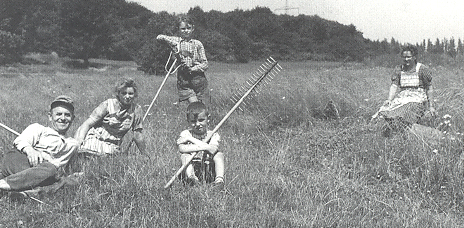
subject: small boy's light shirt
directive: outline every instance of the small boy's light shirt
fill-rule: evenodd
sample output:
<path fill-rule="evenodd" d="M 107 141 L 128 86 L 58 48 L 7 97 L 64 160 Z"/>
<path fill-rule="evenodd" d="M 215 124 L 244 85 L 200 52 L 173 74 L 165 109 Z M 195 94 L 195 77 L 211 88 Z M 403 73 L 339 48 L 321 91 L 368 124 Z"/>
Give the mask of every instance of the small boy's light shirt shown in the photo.
<path fill-rule="evenodd" d="M 203 44 L 198 40 L 194 39 L 186 40 L 179 37 L 174 36 L 158 35 L 156 39 L 166 41 L 171 47 L 175 47 L 180 54 L 181 62 L 192 68 L 191 71 L 197 71 L 204 72 L 208 69 L 208 64 Z"/>
<path fill-rule="evenodd" d="M 35 123 L 28 126 L 14 141 L 14 145 L 17 150 L 22 151 L 25 147 L 30 146 L 36 150 L 42 153 L 43 158 L 57 167 L 60 167 L 66 165 L 72 156 L 77 150 L 79 145 L 77 141 L 73 138 L 67 138 L 61 135 L 55 130 L 49 127 L 43 126 L 37 123 Z"/>

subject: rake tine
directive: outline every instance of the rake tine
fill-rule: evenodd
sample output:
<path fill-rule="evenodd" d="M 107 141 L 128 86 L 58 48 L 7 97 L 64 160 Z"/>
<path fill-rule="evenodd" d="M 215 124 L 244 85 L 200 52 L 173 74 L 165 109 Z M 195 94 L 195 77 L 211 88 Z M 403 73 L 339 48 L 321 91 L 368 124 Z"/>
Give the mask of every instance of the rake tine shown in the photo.
<path fill-rule="evenodd" d="M 264 72 L 265 72 L 270 68 L 273 66 L 269 64 L 264 64 L 260 67 L 263 68 Z"/>
<path fill-rule="evenodd" d="M 275 75 L 279 73 L 279 71 L 273 71 L 269 74 L 273 77 L 275 77 Z"/>
<path fill-rule="evenodd" d="M 253 85 L 255 82 L 256 81 L 258 80 L 253 80 L 249 79 L 246 81 L 250 86 Z"/>
<path fill-rule="evenodd" d="M 230 98 L 233 102 L 237 102 L 238 100 L 237 96 L 238 97 L 236 94 L 233 94 L 231 98 Z"/>
<path fill-rule="evenodd" d="M 273 79 L 275 76 L 275 72 L 271 72 L 269 75 L 269 78 Z"/>
<path fill-rule="evenodd" d="M 263 81 L 263 85 L 266 85 L 270 83 L 271 80 L 272 82 L 272 78 L 268 77 L 269 78 L 265 78 Z"/>

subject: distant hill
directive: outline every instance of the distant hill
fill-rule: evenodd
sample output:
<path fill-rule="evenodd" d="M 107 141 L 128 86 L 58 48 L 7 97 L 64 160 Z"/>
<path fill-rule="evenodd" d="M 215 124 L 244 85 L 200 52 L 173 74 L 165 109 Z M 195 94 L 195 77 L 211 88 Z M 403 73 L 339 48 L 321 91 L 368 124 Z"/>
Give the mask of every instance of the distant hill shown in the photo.
<path fill-rule="evenodd" d="M 105 58 L 115 60 L 134 60 L 147 72 L 157 73 L 161 71 L 170 51 L 155 40 L 156 35 L 161 34 L 176 35 L 178 15 L 162 12 L 155 13 L 138 4 L 121 0 L 1 0 L 0 5 L 0 43 L 1 47 L 0 61 L 29 52 L 56 52 L 61 56 L 83 59 L 87 64 L 89 58 Z M 196 27 L 194 37 L 203 42 L 209 60 L 236 62 L 247 62 L 251 60 L 266 58 L 271 55 L 275 58 L 287 60 L 357 61 L 361 61 L 368 57 L 397 52 L 401 45 L 394 40 L 374 41 L 365 38 L 355 25 L 344 25 L 337 22 L 324 19 L 316 15 L 303 15 L 295 16 L 274 14 L 268 7 L 257 7 L 251 10 L 236 10 L 224 13 L 217 11 L 204 12 L 200 7 L 190 8 L 186 15 L 194 19 Z"/>

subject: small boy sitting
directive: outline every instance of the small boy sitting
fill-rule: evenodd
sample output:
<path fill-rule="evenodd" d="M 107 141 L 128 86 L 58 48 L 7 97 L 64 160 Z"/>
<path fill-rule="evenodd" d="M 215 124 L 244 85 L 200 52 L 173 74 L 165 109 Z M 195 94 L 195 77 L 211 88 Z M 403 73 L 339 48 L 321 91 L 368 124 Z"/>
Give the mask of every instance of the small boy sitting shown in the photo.
<path fill-rule="evenodd" d="M 222 191 L 224 188 L 224 156 L 223 152 L 218 151 L 218 147 L 220 139 L 219 134 L 212 131 L 208 130 L 208 122 L 209 115 L 205 105 L 200 101 L 190 103 L 187 109 L 187 120 L 190 125 L 190 128 L 181 132 L 180 136 L 177 142 L 178 147 L 181 154 L 182 165 L 184 165 L 191 159 L 195 152 L 203 151 L 210 154 L 213 158 L 216 176 L 212 186 Z M 193 165 L 189 164 L 186 169 L 187 181 L 193 184 L 198 184 L 199 180 L 195 173 Z M 208 137 L 211 136 L 209 143 L 204 141 Z"/>

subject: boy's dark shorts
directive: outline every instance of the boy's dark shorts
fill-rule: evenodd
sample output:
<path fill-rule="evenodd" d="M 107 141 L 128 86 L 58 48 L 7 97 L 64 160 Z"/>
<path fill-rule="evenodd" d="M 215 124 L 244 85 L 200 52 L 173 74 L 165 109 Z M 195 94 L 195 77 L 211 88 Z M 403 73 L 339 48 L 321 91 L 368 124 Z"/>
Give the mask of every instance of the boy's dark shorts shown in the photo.
<path fill-rule="evenodd" d="M 178 78 L 177 82 L 177 86 L 179 97 L 179 101 L 183 101 L 187 100 L 191 97 L 196 96 L 200 101 L 207 92 L 208 83 L 206 78 L 204 72 L 198 72 L 186 73 L 179 70 L 177 77 Z"/>

